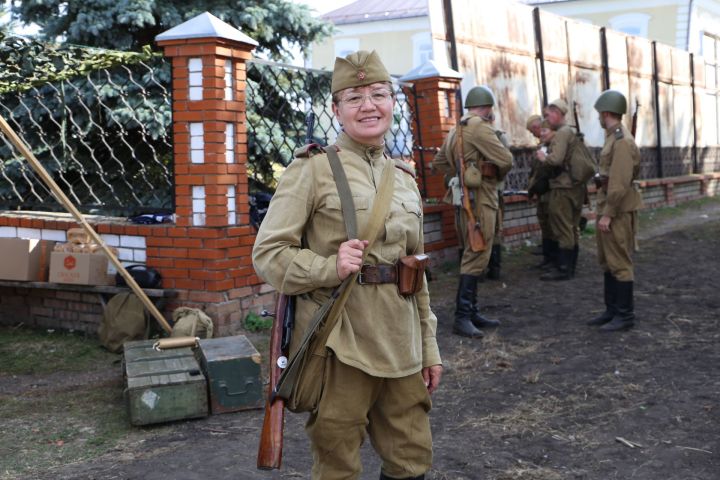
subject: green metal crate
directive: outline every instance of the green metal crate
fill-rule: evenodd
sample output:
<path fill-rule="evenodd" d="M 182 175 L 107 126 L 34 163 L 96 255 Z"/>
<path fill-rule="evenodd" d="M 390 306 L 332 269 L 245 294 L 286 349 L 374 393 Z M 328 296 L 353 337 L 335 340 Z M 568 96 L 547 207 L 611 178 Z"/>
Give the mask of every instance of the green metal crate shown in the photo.
<path fill-rule="evenodd" d="M 260 355 L 250 341 L 243 335 L 207 339 L 201 339 L 196 354 L 203 372 L 208 377 L 208 382 L 211 413 L 216 414 L 251 409 L 262 408 L 264 404 L 263 385 L 261 380 Z"/>
<path fill-rule="evenodd" d="M 208 416 L 207 389 L 206 380 L 190 347 L 155 351 L 152 347 L 154 340 L 125 342 L 124 347 L 123 367 L 126 384 L 126 397 L 130 419 L 132 425 L 143 425 Z"/>

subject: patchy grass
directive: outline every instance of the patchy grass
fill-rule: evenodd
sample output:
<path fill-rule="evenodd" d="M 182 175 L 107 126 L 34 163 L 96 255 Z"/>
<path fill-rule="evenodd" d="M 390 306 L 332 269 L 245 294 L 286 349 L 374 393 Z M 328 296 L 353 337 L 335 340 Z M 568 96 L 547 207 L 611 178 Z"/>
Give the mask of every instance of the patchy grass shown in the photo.
<path fill-rule="evenodd" d="M 706 197 L 704 198 L 681 203 L 675 206 L 661 207 L 649 210 L 642 210 L 639 215 L 641 231 L 646 227 L 652 224 L 671 220 L 686 213 L 700 210 L 706 207 L 720 205 L 720 197 Z"/>
<path fill-rule="evenodd" d="M 0 437 L 1 478 L 32 478 L 34 473 L 46 471 L 53 467 L 96 457 L 114 449 L 122 439 L 133 435 L 134 431 L 128 421 L 123 398 L 123 384 L 118 363 L 120 355 L 110 353 L 101 348 L 97 340 L 74 334 L 24 328 L 4 328 L 0 329 L 0 388 L 5 393 L 0 393 L 0 422 L 3 426 L 3 433 Z"/>
<path fill-rule="evenodd" d="M 103 349 L 96 339 L 90 339 L 80 335 L 66 332 L 56 332 L 52 330 L 32 330 L 27 328 L 7 327 L 0 327 L 0 375 L 44 374 L 54 372 L 76 372 L 96 368 L 100 365 L 110 365 L 121 357 Z"/>

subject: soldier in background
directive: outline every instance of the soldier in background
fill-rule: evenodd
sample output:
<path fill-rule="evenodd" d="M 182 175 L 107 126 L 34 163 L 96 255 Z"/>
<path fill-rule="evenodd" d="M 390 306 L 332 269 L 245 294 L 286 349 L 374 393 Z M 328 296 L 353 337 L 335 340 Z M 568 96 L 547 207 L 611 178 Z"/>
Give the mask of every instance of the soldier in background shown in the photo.
<path fill-rule="evenodd" d="M 543 255 L 543 260 L 535 267 L 544 270 L 555 266 L 555 256 L 558 248 L 557 243 L 550 227 L 548 206 L 549 198 L 549 178 L 552 168 L 548 168 L 544 163 L 533 157 L 528 184 L 528 196 L 531 201 L 537 201 L 536 214 L 541 233 L 541 247 L 537 255 Z M 547 151 L 550 142 L 543 139 L 541 135 L 544 123 L 543 117 L 539 115 L 533 115 L 526 121 L 526 127 L 538 141 L 538 148 Z M 550 126 L 545 124 L 547 130 Z"/>
<path fill-rule="evenodd" d="M 576 264 L 579 251 L 579 226 L 581 214 L 586 192 L 586 185 L 573 181 L 569 171 L 570 159 L 574 152 L 576 137 L 570 126 L 565 123 L 565 116 L 568 111 L 567 103 L 561 99 L 557 99 L 549 104 L 546 110 L 546 119 L 555 132 L 548 154 L 539 149 L 536 153 L 537 159 L 549 166 L 558 167 L 558 174 L 550 179 L 549 218 L 550 226 L 558 244 L 556 261 L 557 269 L 541 275 L 541 280 L 570 280 L 574 274 Z"/>
<path fill-rule="evenodd" d="M 485 277 L 490 280 L 500 280 L 501 266 L 503 243 L 503 223 L 505 203 L 503 194 L 505 182 L 504 180 L 497 183 L 498 206 L 496 218 L 495 229 L 492 246 Z M 510 149 L 510 144 L 505 132 L 501 130 L 496 130 L 496 134 L 501 143 L 507 148 Z"/>
<path fill-rule="evenodd" d="M 477 287 L 479 279 L 487 266 L 492 249 L 492 240 L 495 234 L 495 225 L 499 206 L 497 190 L 498 182 L 502 181 L 512 166 L 512 154 L 501 142 L 493 125 L 494 117 L 493 109 L 495 101 L 492 91 L 487 86 L 476 86 L 470 90 L 466 98 L 465 107 L 469 111 L 461 118 L 465 168 L 466 172 L 473 169 L 482 175 L 476 175 L 477 183 L 472 185 L 466 181 L 473 211 L 481 226 L 481 230 L 488 247 L 480 252 L 472 252 L 467 240 L 467 223 L 464 213 L 458 208 L 456 218 L 456 227 L 463 250 L 461 261 L 459 284 L 456 299 L 456 308 L 453 332 L 459 335 L 475 338 L 483 337 L 483 333 L 478 329 L 499 326 L 499 321 L 488 319 L 480 315 L 477 303 Z M 448 177 L 457 176 L 459 171 L 456 155 L 456 136 L 457 128 L 453 128 L 445 139 L 433 162 L 433 167 Z"/>
<path fill-rule="evenodd" d="M 604 146 L 600 153 L 597 198 L 597 234 L 598 260 L 604 272 L 604 299 L 606 310 L 599 316 L 589 321 L 587 325 L 596 326 L 601 325 L 600 330 L 606 332 L 630 329 L 634 326 L 634 270 L 631 256 L 635 243 L 637 211 L 642 205 L 641 195 L 633 186 L 633 181 L 638 177 L 640 162 L 640 154 L 632 134 L 622 123 L 622 117 L 627 111 L 627 101 L 623 94 L 614 90 L 606 90 L 598 98 L 594 106 L 600 117 L 600 122 L 606 133 Z"/>

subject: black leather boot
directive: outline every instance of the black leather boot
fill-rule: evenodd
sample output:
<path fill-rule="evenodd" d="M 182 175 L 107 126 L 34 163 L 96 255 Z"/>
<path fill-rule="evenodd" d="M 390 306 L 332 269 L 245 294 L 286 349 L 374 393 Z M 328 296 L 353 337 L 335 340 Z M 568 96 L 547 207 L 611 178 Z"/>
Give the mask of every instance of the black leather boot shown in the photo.
<path fill-rule="evenodd" d="M 543 239 L 542 242 L 542 249 L 543 261 L 533 267 L 542 270 L 550 269 L 555 267 L 555 258 L 556 250 L 553 240 Z"/>
<path fill-rule="evenodd" d="M 573 249 L 559 249 L 557 257 L 557 269 L 543 274 L 540 276 L 540 280 L 547 281 L 562 281 L 571 279 L 571 273 L 573 253 Z"/>
<path fill-rule="evenodd" d="M 500 326 L 500 321 L 493 319 L 489 319 L 483 316 L 479 312 L 479 308 L 477 298 L 477 281 L 472 288 L 472 323 L 477 329 L 486 328 L 494 328 Z M 482 277 L 476 277 L 478 280 Z"/>
<path fill-rule="evenodd" d="M 493 245 L 492 248 L 487 271 L 485 275 L 487 279 L 492 280 L 500 280 L 501 263 L 501 259 L 502 245 Z"/>
<path fill-rule="evenodd" d="M 615 314 L 610 322 L 600 327 L 600 331 L 607 332 L 626 330 L 633 327 L 635 318 L 634 310 L 633 287 L 633 281 L 623 282 L 615 280 Z"/>
<path fill-rule="evenodd" d="M 598 326 L 603 325 L 611 321 L 615 314 L 615 277 L 609 272 L 604 272 L 604 301 L 606 308 L 604 312 L 598 316 L 586 322 L 587 325 L 592 326 Z"/>
<path fill-rule="evenodd" d="M 459 283 L 456 298 L 456 305 L 455 318 L 453 328 L 453 333 L 472 338 L 480 338 L 485 335 L 473 325 L 473 300 L 474 302 L 477 286 L 477 277 L 470 275 L 460 274 Z"/>
<path fill-rule="evenodd" d="M 425 474 L 413 477 L 408 477 L 401 479 L 397 479 L 393 477 L 390 477 L 381 472 L 380 476 L 380 480 L 424 480 L 425 476 L 423 475 Z"/>

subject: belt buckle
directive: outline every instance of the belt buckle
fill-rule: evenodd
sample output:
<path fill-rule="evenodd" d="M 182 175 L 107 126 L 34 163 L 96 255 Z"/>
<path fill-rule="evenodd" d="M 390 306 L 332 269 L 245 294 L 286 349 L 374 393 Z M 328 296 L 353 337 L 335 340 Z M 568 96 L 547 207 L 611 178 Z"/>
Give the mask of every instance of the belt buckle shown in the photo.
<path fill-rule="evenodd" d="M 364 275 L 362 271 L 361 269 L 357 277 L 357 283 L 361 285 L 363 285 L 365 284 L 364 279 Z"/>

